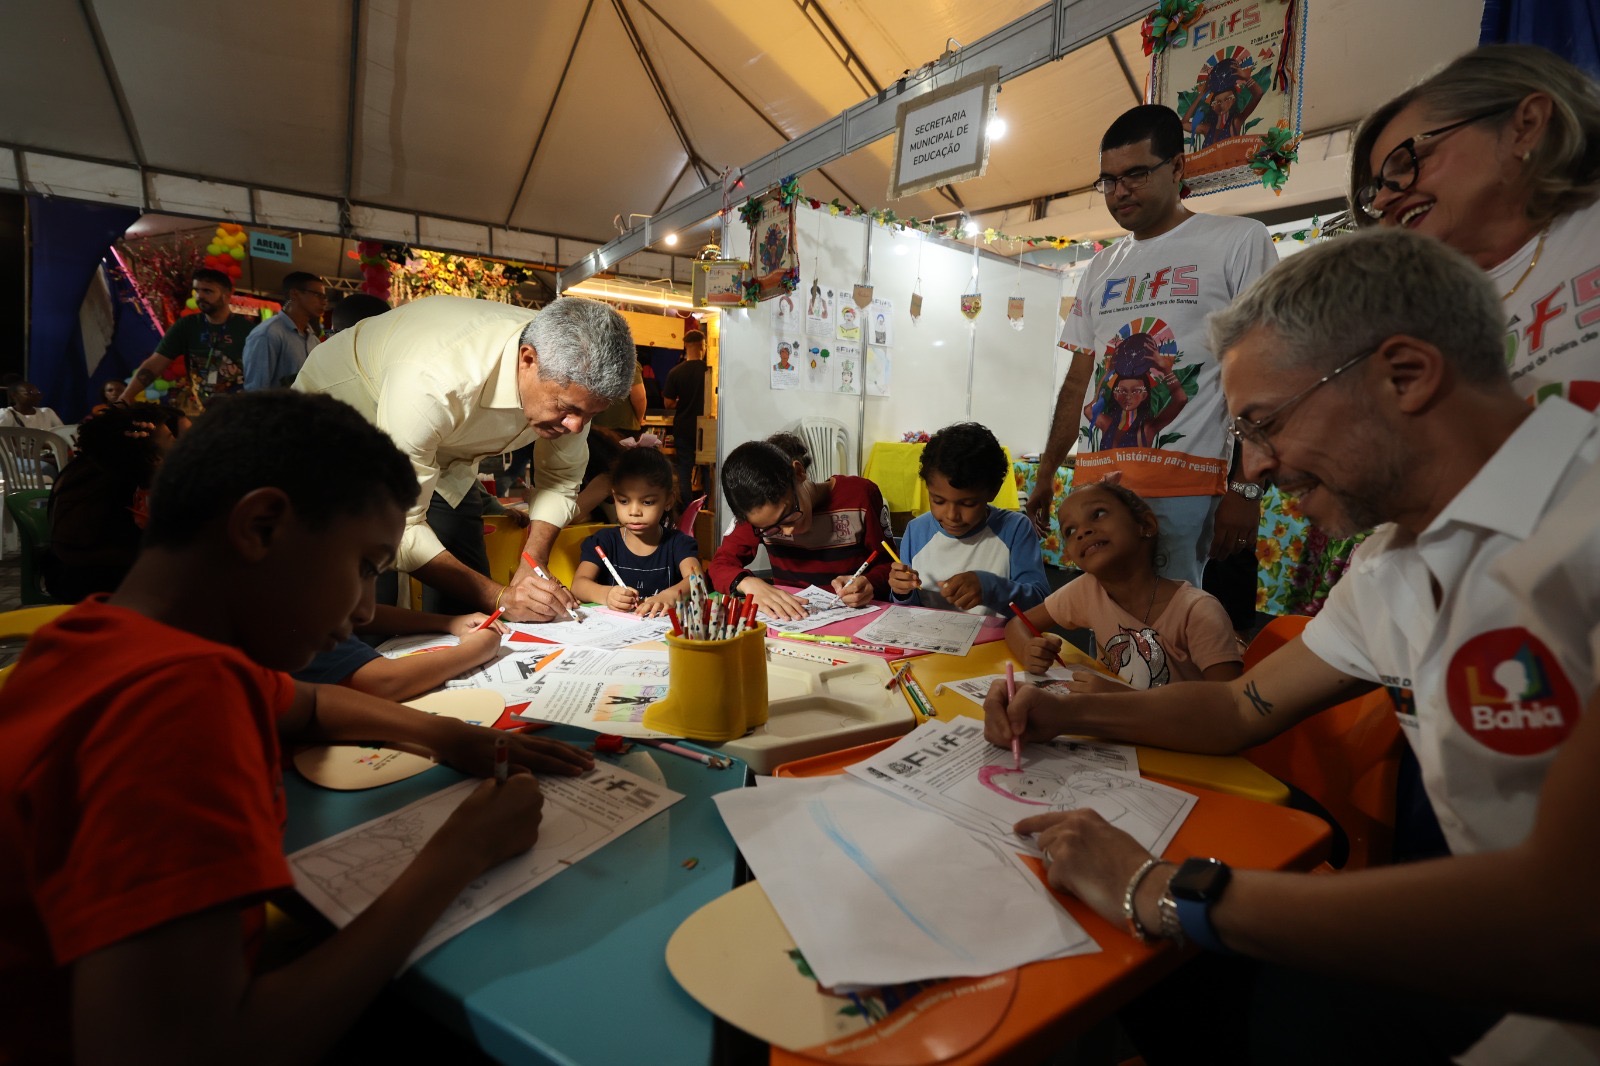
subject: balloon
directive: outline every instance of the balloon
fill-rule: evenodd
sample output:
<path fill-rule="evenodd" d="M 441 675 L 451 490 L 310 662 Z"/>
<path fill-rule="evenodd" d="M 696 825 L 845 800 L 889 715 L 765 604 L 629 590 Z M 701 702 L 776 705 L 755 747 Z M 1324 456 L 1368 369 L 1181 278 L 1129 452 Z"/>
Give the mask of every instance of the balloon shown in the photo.
<path fill-rule="evenodd" d="M 245 255 L 245 250 L 241 247 L 235 246 L 230 253 L 235 260 L 242 260 Z"/>
<path fill-rule="evenodd" d="M 159 393 L 163 393 L 167 391 L 171 388 L 171 382 L 166 379 L 159 379 L 152 383 L 152 387 Z"/>
<path fill-rule="evenodd" d="M 185 306 L 190 309 L 198 310 L 197 298 L 191 295 L 186 302 Z"/>
<path fill-rule="evenodd" d="M 158 402 L 161 395 L 152 388 L 147 388 L 142 395 L 144 400 L 151 402 Z"/>
<path fill-rule="evenodd" d="M 214 240 L 206 246 L 206 252 L 211 255 L 219 254 L 223 249 L 223 245 Z"/>

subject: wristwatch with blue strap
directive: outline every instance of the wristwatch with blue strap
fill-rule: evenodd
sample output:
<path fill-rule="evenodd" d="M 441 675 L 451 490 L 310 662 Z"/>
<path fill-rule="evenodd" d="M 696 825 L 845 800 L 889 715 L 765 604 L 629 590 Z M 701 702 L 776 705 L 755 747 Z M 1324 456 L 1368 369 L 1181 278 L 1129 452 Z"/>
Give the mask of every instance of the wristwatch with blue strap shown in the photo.
<path fill-rule="evenodd" d="M 1175 909 L 1184 937 L 1209 951 L 1224 954 L 1231 954 L 1216 932 L 1211 919 L 1211 908 L 1221 897 L 1231 878 L 1231 868 L 1215 858 L 1191 858 L 1184 861 L 1170 880 L 1166 892 Z"/>

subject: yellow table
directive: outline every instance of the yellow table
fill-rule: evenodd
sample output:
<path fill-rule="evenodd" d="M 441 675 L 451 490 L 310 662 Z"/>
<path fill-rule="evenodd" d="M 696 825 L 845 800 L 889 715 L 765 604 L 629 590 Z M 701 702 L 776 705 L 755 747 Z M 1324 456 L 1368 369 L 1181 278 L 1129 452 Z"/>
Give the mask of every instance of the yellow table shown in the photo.
<path fill-rule="evenodd" d="M 869 453 L 863 474 L 880 488 L 890 512 L 908 512 L 916 516 L 930 510 L 926 486 L 918 473 L 924 443 L 876 442 Z M 993 503 L 996 507 L 1012 510 L 1020 510 L 1020 498 L 1013 478 L 1008 475 Z M 1011 469 L 1011 458 L 1007 450 L 1007 471 Z"/>
<path fill-rule="evenodd" d="M 1277 805 L 1285 805 L 1289 797 L 1288 787 L 1243 757 L 1200 755 L 1141 746 L 1137 747 L 1140 771 L 1166 779 Z M 940 683 L 1004 672 L 1009 655 L 1005 641 L 998 641 L 974 647 L 967 656 L 935 654 L 910 659 L 916 680 L 928 694 L 941 721 L 958 716 L 982 717 L 982 708 L 952 690 L 937 695 L 934 690 Z M 1067 643 L 1060 649 L 1069 666 L 1105 671 L 1097 661 Z"/>

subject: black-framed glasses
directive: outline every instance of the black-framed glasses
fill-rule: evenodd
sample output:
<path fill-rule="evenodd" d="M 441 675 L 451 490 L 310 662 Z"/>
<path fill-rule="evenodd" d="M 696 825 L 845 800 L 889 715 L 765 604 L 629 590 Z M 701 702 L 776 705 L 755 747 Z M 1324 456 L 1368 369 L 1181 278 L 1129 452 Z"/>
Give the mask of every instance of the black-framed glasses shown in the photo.
<path fill-rule="evenodd" d="M 764 538 L 780 533 L 784 527 L 796 525 L 802 515 L 797 492 L 792 498 L 792 507 L 776 523 L 756 529 L 757 534 Z"/>
<path fill-rule="evenodd" d="M 1108 176 L 1102 175 L 1093 182 L 1091 187 L 1103 195 L 1110 195 L 1118 183 L 1131 192 L 1144 187 L 1156 170 L 1178 158 L 1176 154 L 1164 158 L 1152 166 L 1143 166 L 1131 168 L 1121 174 Z"/>
<path fill-rule="evenodd" d="M 1384 188 L 1397 193 L 1407 191 L 1414 183 L 1418 174 L 1421 160 L 1416 151 L 1418 145 L 1431 140 L 1436 140 L 1461 128 L 1505 112 L 1507 108 L 1499 108 L 1479 114 L 1418 134 L 1403 141 L 1388 154 L 1374 177 L 1357 192 L 1357 207 L 1372 219 L 1382 219 L 1384 212 L 1374 207 L 1375 199 Z"/>
<path fill-rule="evenodd" d="M 1275 431 L 1273 423 L 1283 421 L 1284 413 L 1317 390 L 1381 349 L 1382 343 L 1374 347 L 1364 350 L 1274 408 L 1261 418 L 1252 420 L 1237 415 L 1229 420 L 1227 431 L 1232 440 L 1255 447 L 1271 458 L 1277 458 L 1270 437 Z"/>

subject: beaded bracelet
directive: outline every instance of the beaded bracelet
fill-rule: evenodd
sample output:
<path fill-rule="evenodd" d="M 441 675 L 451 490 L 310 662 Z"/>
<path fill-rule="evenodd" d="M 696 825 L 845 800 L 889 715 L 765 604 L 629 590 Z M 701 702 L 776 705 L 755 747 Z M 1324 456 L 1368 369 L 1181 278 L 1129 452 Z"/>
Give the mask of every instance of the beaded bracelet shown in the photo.
<path fill-rule="evenodd" d="M 1133 936 L 1141 943 L 1148 943 L 1152 938 L 1139 919 L 1135 909 L 1135 895 L 1142 882 L 1151 870 L 1163 862 L 1158 857 L 1151 857 L 1141 864 L 1128 883 L 1123 898 L 1123 915 Z"/>

